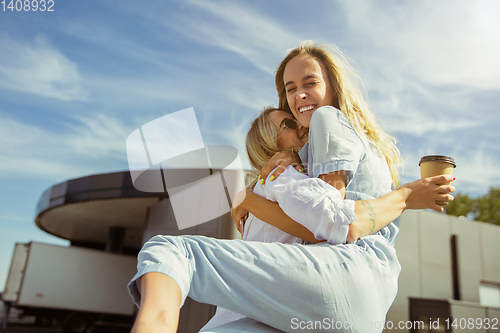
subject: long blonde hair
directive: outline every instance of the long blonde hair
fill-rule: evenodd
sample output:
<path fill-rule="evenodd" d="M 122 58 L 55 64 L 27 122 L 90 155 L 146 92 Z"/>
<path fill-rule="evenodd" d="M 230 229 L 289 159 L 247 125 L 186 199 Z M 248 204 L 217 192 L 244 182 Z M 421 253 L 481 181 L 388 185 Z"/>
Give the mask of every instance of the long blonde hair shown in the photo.
<path fill-rule="evenodd" d="M 257 178 L 262 168 L 274 154 L 282 150 L 278 146 L 279 131 L 270 118 L 270 113 L 276 111 L 282 111 L 273 107 L 266 107 L 258 117 L 251 123 L 250 128 L 247 134 L 245 143 L 247 152 L 252 168 L 250 177 L 254 180 L 250 183 L 249 188 L 253 189 L 257 181 Z M 298 147 L 290 149 L 295 151 L 301 148 Z"/>
<path fill-rule="evenodd" d="M 398 167 L 401 162 L 400 152 L 396 146 L 394 137 L 384 132 L 377 123 L 373 114 L 369 109 L 362 92 L 358 84 L 361 80 L 353 71 L 347 59 L 340 50 L 332 46 L 318 45 L 311 41 L 304 41 L 295 48 L 291 50 L 279 66 L 276 72 L 275 82 L 279 97 L 279 109 L 291 113 L 287 100 L 283 77 L 285 68 L 288 62 L 295 57 L 302 54 L 309 55 L 322 62 L 327 72 L 329 80 L 338 98 L 338 107 L 345 115 L 356 130 L 360 133 L 364 133 L 368 139 L 386 159 L 389 167 L 394 187 L 397 188 L 399 184 L 399 180 Z"/>

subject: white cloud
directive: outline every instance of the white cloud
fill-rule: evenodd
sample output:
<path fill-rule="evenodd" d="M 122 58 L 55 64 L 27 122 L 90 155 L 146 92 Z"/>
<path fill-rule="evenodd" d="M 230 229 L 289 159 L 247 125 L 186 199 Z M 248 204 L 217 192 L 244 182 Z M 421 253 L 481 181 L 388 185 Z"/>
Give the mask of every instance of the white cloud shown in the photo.
<path fill-rule="evenodd" d="M 370 84 L 371 105 L 375 113 L 382 118 L 384 127 L 404 140 L 401 151 L 406 161 L 403 179 L 409 181 L 419 177 L 418 162 L 421 156 L 429 154 L 443 154 L 453 156 L 458 163 L 455 186 L 462 192 L 477 194 L 482 194 L 500 182 L 496 166 L 500 161 L 499 149 L 490 143 L 498 141 L 498 117 L 495 112 L 500 101 L 494 95 L 500 88 L 500 64 L 497 60 L 500 56 L 500 23 L 497 19 L 500 13 L 500 3 L 493 1 L 456 1 L 452 4 L 427 0 L 415 2 L 390 2 L 383 6 L 368 0 L 342 2 L 349 27 L 349 34 L 355 39 L 354 56 L 362 66 L 362 73 Z"/>
<path fill-rule="evenodd" d="M 498 148 L 494 149 L 485 142 L 480 144 L 475 149 L 465 148 L 461 144 L 457 144 L 455 149 L 448 150 L 448 155 L 454 157 L 457 167 L 454 172 L 454 176 L 458 179 L 453 184 L 456 188 L 457 192 L 467 193 L 473 196 L 482 195 L 488 191 L 491 186 L 498 186 L 500 179 L 498 172 L 498 165 L 500 162 Z M 402 153 L 405 161 L 404 165 L 400 171 L 402 183 L 412 181 L 420 178 L 420 170 L 418 163 L 422 156 L 437 154 L 436 150 L 428 146 L 424 146 L 414 150 L 407 150 Z"/>
<path fill-rule="evenodd" d="M 283 58 L 287 49 L 294 46 L 304 39 L 288 31 L 273 18 L 248 6 L 238 3 L 228 1 L 218 2 L 210 2 L 194 0 L 187 1 L 195 8 L 209 14 L 210 19 L 206 19 L 204 15 L 176 15 L 173 20 L 166 21 L 164 24 L 170 28 L 194 40 L 221 48 L 228 51 L 235 52 L 266 73 L 273 74 L 277 66 L 277 62 Z"/>
<path fill-rule="evenodd" d="M 255 36 L 247 38 L 243 36 L 252 32 L 253 26 L 247 30 L 241 26 L 237 32 L 242 36 L 234 36 L 235 44 L 241 44 L 248 57 L 262 68 L 261 62 L 267 62 L 269 76 L 264 76 L 270 84 L 268 88 L 263 88 L 262 75 L 258 76 L 248 72 L 247 68 L 238 67 L 241 63 L 239 57 L 237 65 L 229 64 L 222 70 L 213 71 L 212 68 L 221 66 L 218 55 L 209 53 L 200 55 L 196 52 L 185 51 L 181 53 L 170 45 L 170 41 L 157 37 L 172 34 L 172 29 L 177 29 L 183 36 L 187 34 L 199 43 L 214 45 L 210 38 L 200 38 L 200 30 L 209 35 L 219 36 L 224 27 L 213 22 L 212 26 L 203 24 L 195 25 L 191 30 L 178 23 L 186 19 L 182 13 L 171 14 L 173 19 L 166 19 L 161 10 L 149 11 L 144 8 L 139 9 L 134 6 L 128 10 L 142 16 L 146 22 L 158 27 L 154 43 L 132 38 L 119 29 L 115 29 L 97 22 L 90 27 L 78 21 L 65 22 L 63 32 L 79 40 L 112 53 L 117 60 L 112 63 L 105 61 L 99 64 L 101 68 L 92 67 L 86 68 L 86 74 L 83 82 L 92 93 L 92 101 L 107 108 L 147 112 L 152 109 L 168 106 L 167 112 L 177 111 L 176 106 L 189 107 L 201 102 L 206 106 L 214 105 L 214 109 L 229 104 L 255 108 L 270 104 L 275 94 L 272 73 L 276 64 L 269 52 L 270 45 L 260 45 L 259 40 L 255 40 Z M 275 56 L 277 51 L 284 52 L 285 48 L 274 48 Z M 253 60 L 249 53 L 261 57 Z M 116 71 L 121 67 L 125 67 L 118 75 Z M 129 70 L 132 68 L 143 68 L 140 71 Z M 216 45 L 226 50 L 223 45 Z M 278 59 L 283 55 L 279 54 Z"/>
<path fill-rule="evenodd" d="M 288 49 L 304 39 L 352 41 L 345 53 L 362 64 L 361 74 L 369 78 L 370 90 L 376 94 L 371 104 L 376 114 L 386 121 L 385 127 L 396 133 L 420 139 L 428 148 L 465 130 L 483 127 L 493 119 L 479 109 L 471 112 L 470 107 L 473 93 L 486 87 L 495 89 L 498 85 L 497 63 L 481 58 L 481 54 L 498 55 L 498 44 L 490 42 L 496 38 L 497 25 L 492 3 L 482 2 L 478 4 L 461 2 L 453 8 L 427 1 L 403 5 L 393 2 L 383 7 L 361 0 L 342 3 L 347 24 L 333 34 L 326 27 L 333 27 L 333 22 L 317 23 L 319 27 L 297 26 L 293 21 L 287 22 L 280 16 L 274 16 L 250 3 L 190 1 L 186 3 L 177 2 L 171 12 L 163 3 L 137 8 L 130 3 L 120 6 L 120 14 L 140 16 L 136 34 L 131 34 L 119 24 L 112 27 L 101 21 L 92 22 L 67 19 L 60 30 L 73 38 L 77 45 L 102 56 L 103 62 L 81 62 L 78 68 L 85 68 L 85 77 L 81 79 L 74 65 L 76 87 L 84 86 L 92 97 L 92 107 L 105 114 L 120 113 L 128 118 L 118 121 L 118 116 L 87 115 L 77 118 L 80 124 L 70 127 L 72 136 L 66 131 L 56 134 L 27 128 L 24 132 L 43 137 L 40 141 L 69 156 L 75 152 L 91 161 L 102 157 L 105 161 L 125 159 L 125 138 L 135 129 L 126 121 L 135 113 L 134 125 L 138 126 L 161 115 L 160 111 L 171 112 L 194 106 L 205 141 L 209 144 L 231 144 L 244 153 L 244 139 L 250 122 L 263 106 L 277 103 L 272 73 Z M 15 48 L 50 52 L 69 61 L 45 41 L 30 43 L 14 41 L 7 35 L 3 35 Z M 27 136 L 14 136 L 7 139 L 20 144 L 27 140 L 37 141 Z M 332 11 L 343 12 L 337 7 L 325 6 L 325 17 Z M 490 140 L 492 132 L 485 129 L 484 134 Z M 37 142 L 31 150 L 35 151 L 43 145 Z M 46 164 L 46 171 L 59 169 Z M 285 14 L 296 15 L 292 7 Z M 4 78 L 0 71 L 0 85 Z M 145 31 L 154 33 L 146 36 Z"/>
<path fill-rule="evenodd" d="M 391 5 L 381 6 L 377 3 L 365 0 L 343 2 L 350 26 L 354 33 L 363 35 L 366 48 L 377 52 L 368 52 L 367 59 L 373 54 L 383 54 L 383 57 L 376 57 L 375 61 L 380 61 L 378 67 L 390 66 L 395 59 L 405 59 L 403 71 L 407 74 L 421 79 L 429 83 L 444 85 L 449 84 L 467 85 L 485 89 L 500 89 L 500 76 L 496 75 L 500 70 L 500 65 L 497 60 L 500 56 L 500 22 L 497 18 L 500 13 L 500 3 L 493 1 L 456 1 L 452 4 L 445 2 L 438 2 L 427 0 L 410 3 L 391 3 Z"/>
<path fill-rule="evenodd" d="M 244 139 L 250 122 L 262 107 L 277 103 L 273 74 L 277 64 L 287 49 L 302 40 L 290 33 L 274 19 L 244 5 L 229 2 L 209 3 L 192 1 L 186 10 L 174 9 L 167 13 L 163 7 L 135 7 L 125 3 L 119 9 L 140 16 L 149 25 L 139 26 L 138 30 L 144 29 L 156 31 L 151 37 L 156 43 L 125 34 L 122 29 L 96 22 L 91 25 L 76 21 L 65 21 L 63 32 L 80 40 L 116 55 L 121 65 L 148 69 L 123 78 L 118 78 L 106 69 L 96 72 L 94 67 L 86 70 L 85 85 L 92 89 L 93 101 L 106 108 L 121 109 L 120 113 L 136 113 L 138 117 L 148 115 L 135 123 L 139 126 L 147 120 L 153 120 L 148 116 L 162 110 L 167 113 L 194 106 L 204 137 L 213 144 L 231 144 L 244 149 Z M 242 59 L 229 53 L 229 63 L 221 70 L 213 70 L 211 66 L 221 67 L 219 52 L 200 54 L 190 51 L 189 46 L 181 53 L 172 47 L 172 30 L 189 37 L 189 43 L 214 46 L 225 51 L 231 51 L 248 59 L 251 65 L 241 67 Z M 268 76 L 260 72 L 249 73 L 248 68 L 261 68 Z M 154 73 L 145 65 L 152 65 Z"/>
<path fill-rule="evenodd" d="M 0 156 L 2 162 L 0 166 L 0 177 L 34 177 L 59 181 L 84 175 L 122 164 L 126 160 L 125 145 L 125 139 L 132 129 L 117 119 L 99 114 L 75 117 L 76 124 L 70 124 L 71 118 L 63 126 L 64 130 L 56 132 L 7 117 L 0 118 Z M 9 138 L 9 140 L 1 140 L 3 138 Z"/>
<path fill-rule="evenodd" d="M 246 151 L 245 144 L 246 135 L 249 129 L 249 125 L 254 118 L 259 114 L 259 110 L 254 113 L 248 112 L 244 112 L 241 110 L 234 110 L 227 115 L 231 117 L 229 129 L 227 125 L 223 127 L 222 126 L 215 131 L 210 131 L 204 138 L 207 145 L 222 144 L 229 145 L 237 149 L 244 168 L 249 170 L 250 166 Z M 215 121 L 212 119 L 207 119 L 203 126 L 207 128 L 214 128 L 209 124 Z"/>
<path fill-rule="evenodd" d="M 125 159 L 125 141 L 127 137 L 134 129 L 129 125 L 114 117 L 102 114 L 93 114 L 89 115 L 72 117 L 79 122 L 75 125 L 68 125 L 72 130 L 70 133 L 64 134 L 64 138 L 57 139 L 65 142 L 64 147 L 68 149 L 72 149 L 77 155 L 84 158 L 97 159 L 105 158 L 108 159 Z"/>
<path fill-rule="evenodd" d="M 182 60 L 173 58 L 167 52 L 163 52 L 162 45 L 154 44 L 149 46 L 144 38 L 136 38 L 126 33 L 118 27 L 107 24 L 108 22 L 92 21 L 90 25 L 88 20 L 83 21 L 77 20 L 69 20 L 63 22 L 61 32 L 70 36 L 78 40 L 89 44 L 96 48 L 96 51 L 102 50 L 106 53 L 113 53 L 117 59 L 125 58 L 136 62 L 142 65 L 147 64 L 153 65 L 156 69 L 160 69 L 166 71 L 172 71 L 176 69 L 176 65 L 172 64 L 172 60 Z M 104 64 L 102 70 L 107 70 Z M 137 9 L 134 4 L 134 9 Z"/>
<path fill-rule="evenodd" d="M 5 89 L 19 91 L 66 101 L 83 100 L 87 100 L 88 94 L 81 85 L 79 72 L 76 65 L 60 52 L 51 46 L 44 36 L 37 36 L 33 42 L 25 42 L 12 39 L 6 32 L 0 33 L 0 60 L 0 87 Z"/>
<path fill-rule="evenodd" d="M 471 96 L 460 91 L 440 92 L 434 87 L 425 87 L 424 85 L 406 82 L 403 89 L 399 89 L 398 85 L 391 86 L 387 84 L 387 92 L 372 102 L 372 109 L 384 120 L 382 124 L 385 129 L 393 133 L 403 133 L 407 135 L 413 135 L 417 137 L 430 136 L 453 135 L 463 129 L 477 128 L 488 125 L 488 116 L 479 111 L 471 115 L 470 110 Z"/>
<path fill-rule="evenodd" d="M 122 114 L 129 112 L 139 114 L 143 114 L 156 110 L 160 107 L 164 109 L 168 107 L 165 111 L 176 111 L 174 105 L 188 103 L 196 96 L 193 92 L 198 86 L 195 80 L 190 80 L 184 75 L 174 75 L 159 71 L 157 75 L 151 76 L 145 76 L 141 75 L 124 79 L 120 79 L 100 74 L 88 74 L 85 80 L 85 84 L 92 88 L 93 102 L 98 104 L 100 108 L 107 109 L 110 113 L 118 109 Z"/>
<path fill-rule="evenodd" d="M 493 135 L 490 124 L 496 123 L 494 117 L 478 107 L 474 100 L 478 94 L 487 89 L 500 90 L 500 64 L 496 59 L 500 58 L 500 39 L 496 31 L 500 31 L 500 24 L 494 13 L 500 14 L 500 3 L 491 1 L 458 1 L 452 6 L 445 2 L 423 1 L 408 3 L 391 3 L 381 7 L 372 1 L 356 0 L 342 3 L 352 35 L 356 36 L 355 56 L 362 65 L 362 73 L 370 83 L 372 106 L 377 115 L 387 121 L 386 128 L 393 132 L 414 135 L 418 137 L 430 136 L 439 141 L 438 136 L 444 133 L 451 135 L 459 133 L 464 129 L 482 130 L 487 138 Z"/>

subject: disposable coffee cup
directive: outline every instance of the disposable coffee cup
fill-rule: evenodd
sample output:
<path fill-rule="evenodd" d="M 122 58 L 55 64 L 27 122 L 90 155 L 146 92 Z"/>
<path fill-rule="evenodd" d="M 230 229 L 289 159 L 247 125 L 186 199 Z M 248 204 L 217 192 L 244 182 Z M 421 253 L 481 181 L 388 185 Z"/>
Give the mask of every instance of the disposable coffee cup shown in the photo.
<path fill-rule="evenodd" d="M 454 170 L 456 167 L 456 163 L 452 157 L 437 155 L 431 155 L 422 157 L 419 163 L 421 170 L 421 179 L 440 175 L 453 175 Z M 442 206 L 446 206 L 448 202 L 438 202 L 436 203 Z M 448 185 L 452 182 L 446 182 L 442 185 Z"/>

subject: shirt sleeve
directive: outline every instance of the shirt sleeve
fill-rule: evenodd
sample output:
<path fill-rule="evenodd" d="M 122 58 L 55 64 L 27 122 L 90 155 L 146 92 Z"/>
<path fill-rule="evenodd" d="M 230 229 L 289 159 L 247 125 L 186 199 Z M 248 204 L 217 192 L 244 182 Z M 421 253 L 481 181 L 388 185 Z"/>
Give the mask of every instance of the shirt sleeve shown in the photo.
<path fill-rule="evenodd" d="M 317 109 L 312 116 L 310 125 L 309 142 L 310 156 L 308 168 L 308 172 L 311 177 L 316 178 L 323 174 L 341 170 L 345 170 L 346 174 L 346 188 L 352 179 L 365 152 L 365 145 L 342 111 L 330 106 L 325 106 Z"/>
<path fill-rule="evenodd" d="M 284 212 L 291 218 L 311 231 L 317 240 L 325 240 L 331 244 L 345 244 L 349 228 L 349 224 L 357 219 L 354 210 L 355 201 L 351 200 L 343 200 L 339 191 L 329 184 L 318 178 L 311 178 L 298 172 L 293 167 L 289 167 L 278 177 L 271 182 L 268 177 L 264 186 L 258 184 L 258 192 L 262 190 L 268 200 L 276 201 Z"/>

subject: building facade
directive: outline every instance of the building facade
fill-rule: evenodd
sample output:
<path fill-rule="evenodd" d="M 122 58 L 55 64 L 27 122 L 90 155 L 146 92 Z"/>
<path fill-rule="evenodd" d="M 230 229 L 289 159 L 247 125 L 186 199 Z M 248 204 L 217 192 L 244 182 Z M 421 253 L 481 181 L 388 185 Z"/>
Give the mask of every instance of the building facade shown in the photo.
<path fill-rule="evenodd" d="M 500 317 L 500 226 L 468 220 L 430 211 L 407 211 L 402 215 L 401 228 L 396 248 L 402 269 L 399 279 L 399 292 L 386 318 L 385 332 L 494 332 L 500 329 L 498 321 Z M 35 222 L 40 229 L 58 237 L 70 240 L 73 246 L 81 246 L 134 256 L 148 239 L 158 234 L 182 235 L 188 234 L 230 239 L 240 237 L 228 213 L 208 222 L 179 231 L 175 218 L 174 212 L 167 193 L 148 193 L 135 190 L 128 171 L 108 174 L 94 175 L 67 181 L 53 186 L 43 194 L 38 206 Z M 215 307 L 198 303 L 188 299 L 181 311 L 179 332 L 193 332 L 202 327 L 214 313 Z"/>
<path fill-rule="evenodd" d="M 429 211 L 407 211 L 402 215 L 401 229 L 396 246 L 397 254 L 402 266 L 399 282 L 399 292 L 387 316 L 387 322 L 394 329 L 386 328 L 387 332 L 395 331 L 402 332 L 401 328 L 397 327 L 400 322 L 407 326 L 406 331 L 419 332 L 494 332 L 493 327 L 500 317 L 500 226 L 493 225 Z M 500 324 L 495 325 L 500 331 Z M 456 325 L 451 326 L 455 321 Z"/>

